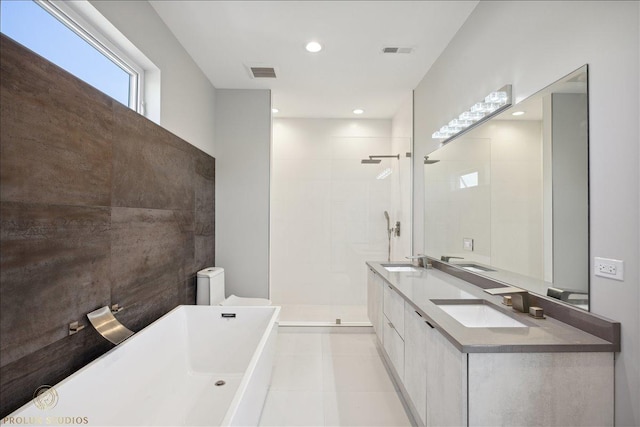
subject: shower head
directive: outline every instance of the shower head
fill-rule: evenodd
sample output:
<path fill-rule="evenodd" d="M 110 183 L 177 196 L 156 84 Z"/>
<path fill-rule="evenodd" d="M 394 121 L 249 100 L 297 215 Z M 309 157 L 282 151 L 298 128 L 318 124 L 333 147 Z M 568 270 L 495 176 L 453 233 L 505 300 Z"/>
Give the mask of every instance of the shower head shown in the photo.
<path fill-rule="evenodd" d="M 400 155 L 398 154 L 396 155 L 370 155 L 369 158 L 372 159 L 376 158 L 380 159 L 385 158 L 394 158 L 399 159 L 400 157 Z"/>
<path fill-rule="evenodd" d="M 429 156 L 424 156 L 424 164 L 434 164 L 439 162 L 439 160 L 429 160 Z"/>
<path fill-rule="evenodd" d="M 389 215 L 387 211 L 384 211 L 384 215 L 387 221 L 390 221 L 390 219 Z"/>
<path fill-rule="evenodd" d="M 361 160 L 361 164 L 377 164 L 381 163 L 381 160 L 379 159 L 373 159 L 369 158 L 371 159 L 365 159 Z"/>

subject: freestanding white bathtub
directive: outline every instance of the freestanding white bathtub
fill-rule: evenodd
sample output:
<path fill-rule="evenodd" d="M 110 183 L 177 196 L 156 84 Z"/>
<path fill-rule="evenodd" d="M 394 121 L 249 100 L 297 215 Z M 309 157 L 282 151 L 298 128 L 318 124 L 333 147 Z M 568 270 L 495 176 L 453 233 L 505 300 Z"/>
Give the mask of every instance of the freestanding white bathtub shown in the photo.
<path fill-rule="evenodd" d="M 159 425 L 254 426 L 258 424 L 270 382 L 277 336 L 279 307 L 185 306 L 179 306 L 107 353 L 53 387 L 57 396 L 57 402 L 52 408 L 40 409 L 32 401 L 2 420 L 5 425 L 18 424 L 52 425 L 59 424 L 92 425 Z M 215 384 L 224 380 L 224 386 Z"/>

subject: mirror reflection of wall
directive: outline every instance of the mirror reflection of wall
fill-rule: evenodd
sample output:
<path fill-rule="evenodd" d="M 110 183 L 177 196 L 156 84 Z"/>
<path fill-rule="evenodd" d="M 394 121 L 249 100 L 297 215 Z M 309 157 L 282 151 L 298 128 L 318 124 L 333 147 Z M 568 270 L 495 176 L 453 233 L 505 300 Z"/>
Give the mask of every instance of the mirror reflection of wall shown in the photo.
<path fill-rule="evenodd" d="M 588 130 L 586 66 L 448 143 L 428 156 L 430 160 L 440 160 L 425 164 L 425 248 L 428 255 L 438 258 L 444 254 L 493 267 L 498 271 L 487 275 L 542 294 L 551 286 L 588 293 Z"/>

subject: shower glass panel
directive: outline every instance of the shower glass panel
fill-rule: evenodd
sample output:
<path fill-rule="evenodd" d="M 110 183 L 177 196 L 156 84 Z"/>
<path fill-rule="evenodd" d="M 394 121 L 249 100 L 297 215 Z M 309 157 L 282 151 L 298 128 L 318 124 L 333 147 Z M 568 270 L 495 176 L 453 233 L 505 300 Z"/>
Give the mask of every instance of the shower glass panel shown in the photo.
<path fill-rule="evenodd" d="M 281 324 L 365 325 L 369 323 L 366 311 L 366 260 L 386 261 L 388 241 L 385 211 L 389 212 L 392 226 L 401 221 L 401 236 L 392 236 L 392 260 L 402 260 L 410 254 L 411 240 L 410 214 L 411 210 L 411 158 L 406 156 L 411 147 L 410 138 L 327 137 L 313 143 L 281 137 L 276 130 L 273 145 L 271 212 L 271 281 L 270 297 L 275 305 L 282 305 Z M 379 164 L 362 164 L 361 160 L 373 155 L 400 154 L 399 158 L 383 158 Z"/>

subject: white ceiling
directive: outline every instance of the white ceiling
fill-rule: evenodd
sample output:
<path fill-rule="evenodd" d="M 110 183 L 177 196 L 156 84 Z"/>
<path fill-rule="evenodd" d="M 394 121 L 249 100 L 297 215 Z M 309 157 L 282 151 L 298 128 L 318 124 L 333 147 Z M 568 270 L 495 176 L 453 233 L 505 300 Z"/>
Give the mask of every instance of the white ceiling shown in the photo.
<path fill-rule="evenodd" d="M 279 117 L 345 118 L 354 117 L 352 110 L 359 107 L 366 111 L 360 118 L 391 118 L 416 86 L 476 6 L 476 1 L 183 1 L 151 0 L 152 6 L 216 88 L 249 89 L 272 89 L 272 105 L 280 110 Z M 278 79 L 252 79 L 246 66 L 268 66 L 276 68 Z M 382 54 L 381 49 L 388 46 L 414 48 L 411 54 Z M 307 53 L 303 47 L 310 39 L 323 43 L 324 49 L 316 54 Z"/>

